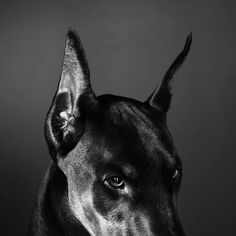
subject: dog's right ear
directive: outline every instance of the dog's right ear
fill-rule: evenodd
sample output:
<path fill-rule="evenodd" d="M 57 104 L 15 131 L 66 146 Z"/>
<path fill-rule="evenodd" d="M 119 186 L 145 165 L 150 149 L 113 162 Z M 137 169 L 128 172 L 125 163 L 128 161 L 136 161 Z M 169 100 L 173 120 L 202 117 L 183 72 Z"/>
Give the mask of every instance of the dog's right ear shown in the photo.
<path fill-rule="evenodd" d="M 47 116 L 45 127 L 45 131 L 47 143 L 48 143 L 50 152 L 54 159 L 56 158 L 56 153 L 69 148 L 67 144 L 73 145 L 78 138 L 78 136 L 82 133 L 83 129 L 84 120 L 89 109 L 91 109 L 96 103 L 96 99 L 91 87 L 89 75 L 89 70 L 83 47 L 82 47 L 77 31 L 71 30 L 67 34 L 63 64 L 60 81 L 50 109 Z"/>

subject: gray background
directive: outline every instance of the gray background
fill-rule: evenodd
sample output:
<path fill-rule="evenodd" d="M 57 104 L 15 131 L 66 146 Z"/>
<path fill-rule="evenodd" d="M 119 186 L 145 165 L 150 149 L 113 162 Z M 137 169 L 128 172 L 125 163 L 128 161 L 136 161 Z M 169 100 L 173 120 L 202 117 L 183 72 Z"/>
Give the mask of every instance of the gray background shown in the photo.
<path fill-rule="evenodd" d="M 43 134 L 44 119 L 54 94 L 60 73 L 66 32 L 70 25 L 78 29 L 85 47 L 90 66 L 92 83 L 96 94 L 112 93 L 144 100 L 152 91 L 172 61 L 182 48 L 187 34 L 193 31 L 193 44 L 189 57 L 177 75 L 174 85 L 174 96 L 168 119 L 169 126 L 184 164 L 184 177 L 179 199 L 179 211 L 187 235 L 195 236 L 204 235 L 236 235 L 235 224 L 236 215 L 235 210 L 236 191 L 235 187 L 236 171 L 235 117 L 236 59 L 236 1 L 117 1 L 113 0 L 93 1 L 8 1 L 0 2 L 0 94 L 1 108 L 0 119 L 1 129 L 0 142 L 1 146 L 0 183 L 1 221 L 0 235 L 24 235 L 36 198 L 38 188 L 45 170 L 50 160 Z"/>

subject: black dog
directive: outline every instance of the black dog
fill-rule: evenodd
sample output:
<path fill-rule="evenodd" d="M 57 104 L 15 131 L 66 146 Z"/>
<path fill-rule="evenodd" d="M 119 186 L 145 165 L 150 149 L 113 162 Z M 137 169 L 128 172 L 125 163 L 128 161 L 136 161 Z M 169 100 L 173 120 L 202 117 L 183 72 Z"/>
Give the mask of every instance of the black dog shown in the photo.
<path fill-rule="evenodd" d="M 72 30 L 67 33 L 65 53 L 61 77 L 52 105 L 47 115 L 45 130 L 46 138 L 53 161 L 44 178 L 30 226 L 29 235 L 147 235 L 170 236 L 184 236 L 182 227 L 177 215 L 176 204 L 177 194 L 180 186 L 182 171 L 181 162 L 166 124 L 166 116 L 171 100 L 170 82 L 175 72 L 184 61 L 189 51 L 192 39 L 191 34 L 187 38 L 185 47 L 167 71 L 162 81 L 146 102 L 140 102 L 129 98 L 107 95 L 96 97 L 91 87 L 89 76 L 89 70 L 84 51 L 76 32 Z"/>

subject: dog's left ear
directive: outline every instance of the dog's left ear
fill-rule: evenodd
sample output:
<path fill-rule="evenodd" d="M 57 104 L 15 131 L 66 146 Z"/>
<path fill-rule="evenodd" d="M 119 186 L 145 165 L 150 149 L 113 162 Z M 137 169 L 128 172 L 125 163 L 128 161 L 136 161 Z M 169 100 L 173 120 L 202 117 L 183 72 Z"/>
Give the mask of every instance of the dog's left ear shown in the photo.
<path fill-rule="evenodd" d="M 167 71 L 163 79 L 152 94 L 151 95 L 146 102 L 147 103 L 152 107 L 159 110 L 163 113 L 166 114 L 170 106 L 171 98 L 172 96 L 170 83 L 175 73 L 180 67 L 183 63 L 187 56 L 192 42 L 192 34 L 190 33 L 187 38 L 186 41 L 184 48 L 171 65 Z"/>
<path fill-rule="evenodd" d="M 85 117 L 94 104 L 96 104 L 96 98 L 92 90 L 90 82 L 88 64 L 85 57 L 85 53 L 76 30 L 71 30 L 67 33 L 64 57 L 60 81 L 50 109 L 47 115 L 45 130 L 46 138 L 51 155 L 55 158 L 55 153 L 59 150 L 67 148 L 67 144 L 72 144 L 82 131 Z"/>

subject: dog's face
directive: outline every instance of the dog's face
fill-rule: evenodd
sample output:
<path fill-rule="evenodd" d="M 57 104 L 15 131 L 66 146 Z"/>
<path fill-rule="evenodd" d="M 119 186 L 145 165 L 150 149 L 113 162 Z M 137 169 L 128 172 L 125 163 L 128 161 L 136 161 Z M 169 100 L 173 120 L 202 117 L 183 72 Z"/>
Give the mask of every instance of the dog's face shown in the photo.
<path fill-rule="evenodd" d="M 81 44 L 77 35 L 74 31 L 70 31 L 67 36 L 65 54 L 61 78 L 59 85 L 46 121 L 46 137 L 51 155 L 67 178 L 68 188 L 68 204 L 74 215 L 83 225 L 91 235 L 184 235 L 181 225 L 177 216 L 176 205 L 176 199 L 180 184 L 182 171 L 181 162 L 166 125 L 166 114 L 168 110 L 171 96 L 169 82 L 177 68 L 181 65 L 189 50 L 191 42 L 191 35 L 187 39 L 185 47 L 167 72 L 161 84 L 145 103 L 128 98 L 106 95 L 95 97 L 90 84 L 88 67 Z"/>

